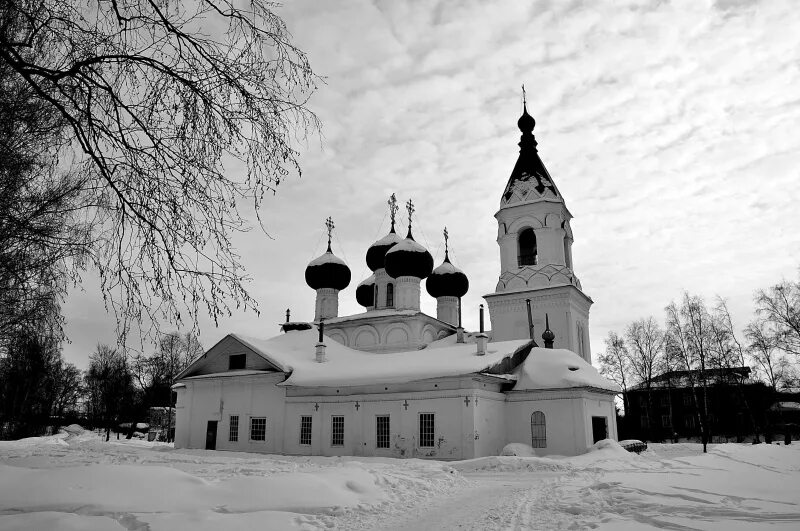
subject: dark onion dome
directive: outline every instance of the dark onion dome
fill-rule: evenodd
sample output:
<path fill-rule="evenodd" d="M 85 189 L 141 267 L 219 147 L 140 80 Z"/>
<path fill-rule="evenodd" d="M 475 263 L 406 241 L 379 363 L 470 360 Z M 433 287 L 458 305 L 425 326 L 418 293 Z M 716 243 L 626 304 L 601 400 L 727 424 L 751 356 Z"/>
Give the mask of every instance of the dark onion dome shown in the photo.
<path fill-rule="evenodd" d="M 350 270 L 343 260 L 333 254 L 329 245 L 326 253 L 311 261 L 308 265 L 305 271 L 305 276 L 306 282 L 312 289 L 316 290 L 326 288 L 341 290 L 345 288 L 349 285 L 351 278 L 351 274 Z"/>
<path fill-rule="evenodd" d="M 519 119 L 517 124 L 520 131 L 524 134 L 532 134 L 534 128 L 536 124 L 535 119 L 528 113 L 526 107 L 526 103 L 523 106 L 523 113 Z"/>
<path fill-rule="evenodd" d="M 395 245 L 386 253 L 384 266 L 388 275 L 393 278 L 397 278 L 403 276 L 410 276 L 423 279 L 431 274 L 433 267 L 433 258 L 426 248 L 415 241 L 409 228 L 408 236 L 399 243 Z"/>
<path fill-rule="evenodd" d="M 394 246 L 403 240 L 396 234 L 393 224 L 392 226 L 390 232 L 385 236 L 371 245 L 367 251 L 366 256 L 366 262 L 371 271 L 375 271 L 384 267 L 384 261 L 386 253 Z"/>
<path fill-rule="evenodd" d="M 356 300 L 360 305 L 368 308 L 374 306 L 375 284 L 375 276 L 372 275 L 360 283 L 356 289 Z"/>
<path fill-rule="evenodd" d="M 444 296 L 459 297 L 463 297 L 467 292 L 469 288 L 469 282 L 467 276 L 450 262 L 449 258 L 446 253 L 443 263 L 433 270 L 433 271 L 426 281 L 426 290 L 432 297 L 436 298 Z"/>

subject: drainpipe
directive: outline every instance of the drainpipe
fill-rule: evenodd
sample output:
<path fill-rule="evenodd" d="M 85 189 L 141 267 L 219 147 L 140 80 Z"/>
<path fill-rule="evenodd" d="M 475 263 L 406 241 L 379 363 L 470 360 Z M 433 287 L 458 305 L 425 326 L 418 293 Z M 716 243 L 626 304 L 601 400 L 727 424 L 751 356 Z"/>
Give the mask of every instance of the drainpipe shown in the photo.
<path fill-rule="evenodd" d="M 316 345 L 316 362 L 321 363 L 326 362 L 326 346 L 323 341 L 324 329 L 324 319 L 320 319 L 318 328 L 319 330 L 318 342 Z"/>
<path fill-rule="evenodd" d="M 479 316 L 480 332 L 476 335 L 477 343 L 477 355 L 482 356 L 486 354 L 486 347 L 488 339 L 488 335 L 484 331 L 484 308 L 482 303 L 479 310 Z"/>

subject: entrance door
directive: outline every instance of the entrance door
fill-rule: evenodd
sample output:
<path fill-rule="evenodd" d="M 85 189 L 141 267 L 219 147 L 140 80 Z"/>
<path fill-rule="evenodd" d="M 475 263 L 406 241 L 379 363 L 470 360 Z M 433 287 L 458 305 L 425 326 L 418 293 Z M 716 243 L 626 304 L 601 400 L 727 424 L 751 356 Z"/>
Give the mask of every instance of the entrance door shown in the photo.
<path fill-rule="evenodd" d="M 592 422 L 593 440 L 595 443 L 601 440 L 608 438 L 607 417 L 602 417 L 592 416 Z"/>
<path fill-rule="evenodd" d="M 210 450 L 215 450 L 216 446 L 217 434 L 217 429 L 218 421 L 208 421 L 207 426 L 206 438 L 206 442 L 205 449 Z"/>

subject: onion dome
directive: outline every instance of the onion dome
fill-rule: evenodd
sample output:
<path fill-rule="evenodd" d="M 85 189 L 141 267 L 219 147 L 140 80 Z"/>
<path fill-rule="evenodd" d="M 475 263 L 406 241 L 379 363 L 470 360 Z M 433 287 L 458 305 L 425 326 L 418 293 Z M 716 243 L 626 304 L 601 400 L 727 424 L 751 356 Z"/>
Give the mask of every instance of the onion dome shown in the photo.
<path fill-rule="evenodd" d="M 467 293 L 469 286 L 468 279 L 464 273 L 450 262 L 448 244 L 449 236 L 446 226 L 443 232 L 445 244 L 445 257 L 443 263 L 435 269 L 426 281 L 426 289 L 431 296 L 435 298 L 444 296 L 461 297 Z"/>
<path fill-rule="evenodd" d="M 431 274 L 433 267 L 433 258 L 426 248 L 414 240 L 410 228 L 407 237 L 399 243 L 394 246 L 386 253 L 385 262 L 385 268 L 388 275 L 393 278 L 397 278 L 403 276 L 410 276 L 423 279 Z"/>
<path fill-rule="evenodd" d="M 375 276 L 372 275 L 360 283 L 356 289 L 356 301 L 362 306 L 369 308 L 375 305 L 374 297 L 375 293 Z"/>
<path fill-rule="evenodd" d="M 469 282 L 467 276 L 450 262 L 449 258 L 446 253 L 443 263 L 433 270 L 433 271 L 426 281 L 426 290 L 432 297 L 436 298 L 444 296 L 459 297 L 463 297 L 467 292 L 469 288 Z"/>
<path fill-rule="evenodd" d="M 315 290 L 327 288 L 341 290 L 345 288 L 349 285 L 351 278 L 351 273 L 349 268 L 343 260 L 333 254 L 331 248 L 331 236 L 333 228 L 333 223 L 330 217 L 326 221 L 326 226 L 328 230 L 328 245 L 326 253 L 311 261 L 308 265 L 305 271 L 305 276 L 306 282 L 311 288 Z"/>
<path fill-rule="evenodd" d="M 519 119 L 517 123 L 518 127 L 523 134 L 532 134 L 536 124 L 535 119 L 528 113 L 526 107 L 525 103 L 523 106 L 523 113 Z"/>
<path fill-rule="evenodd" d="M 387 252 L 403 240 L 395 233 L 394 222 L 388 234 L 371 245 L 367 251 L 366 256 L 366 262 L 371 271 L 375 271 L 384 267 L 384 260 Z"/>
<path fill-rule="evenodd" d="M 406 238 L 394 246 L 386 253 L 384 265 L 387 274 L 393 278 L 408 276 L 424 279 L 433 271 L 433 258 L 426 248 L 414 240 L 411 230 L 412 217 L 415 210 L 413 203 L 410 199 L 406 204 L 408 215 L 408 232 Z"/>

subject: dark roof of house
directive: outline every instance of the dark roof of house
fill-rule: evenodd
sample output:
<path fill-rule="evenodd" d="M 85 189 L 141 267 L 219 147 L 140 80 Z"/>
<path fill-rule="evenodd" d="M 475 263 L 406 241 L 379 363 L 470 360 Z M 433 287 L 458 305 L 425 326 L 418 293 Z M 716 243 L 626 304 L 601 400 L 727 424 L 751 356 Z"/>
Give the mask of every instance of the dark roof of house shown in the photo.
<path fill-rule="evenodd" d="M 678 370 L 665 372 L 653 377 L 650 381 L 650 387 L 663 387 L 667 386 L 676 387 L 682 387 L 689 386 L 692 379 L 697 382 L 701 380 L 704 373 L 706 379 L 714 383 L 729 381 L 734 378 L 748 378 L 751 372 L 750 367 L 740 366 L 741 367 L 719 368 L 710 368 L 703 371 L 698 369 L 694 370 Z M 647 388 L 646 382 L 642 382 L 628 388 L 632 391 L 643 390 Z"/>

